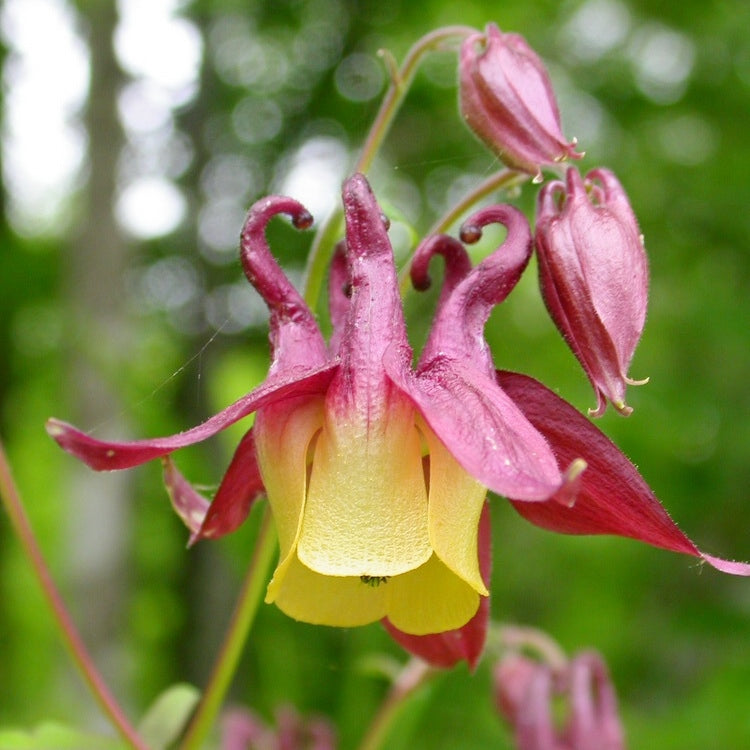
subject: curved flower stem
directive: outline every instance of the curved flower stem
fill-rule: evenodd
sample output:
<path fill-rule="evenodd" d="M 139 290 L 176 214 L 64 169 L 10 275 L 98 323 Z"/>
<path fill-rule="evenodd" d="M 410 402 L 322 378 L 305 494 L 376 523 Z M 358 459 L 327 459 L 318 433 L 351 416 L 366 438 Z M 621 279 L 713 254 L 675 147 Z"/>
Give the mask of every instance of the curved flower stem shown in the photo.
<path fill-rule="evenodd" d="M 1 442 L 0 443 L 0 498 L 7 512 L 14 530 L 33 568 L 52 613 L 56 621 L 66 646 L 85 681 L 102 710 L 110 719 L 124 740 L 137 750 L 148 750 L 147 746 L 130 723 L 104 681 L 86 648 L 55 584 L 33 532 L 29 519 L 25 511 Z"/>
<path fill-rule="evenodd" d="M 502 647 L 513 649 L 525 648 L 534 650 L 541 659 L 551 667 L 560 670 L 567 664 L 568 660 L 562 649 L 549 635 L 542 631 L 528 626 L 504 625 L 499 628 L 499 640 Z"/>
<path fill-rule="evenodd" d="M 420 688 L 439 673 L 420 659 L 412 658 L 405 666 L 396 678 L 390 690 L 375 716 L 357 750 L 377 750 L 382 746 L 400 710 L 411 696 Z"/>
<path fill-rule="evenodd" d="M 562 671 L 568 663 L 568 658 L 560 646 L 545 632 L 532 627 L 510 624 L 494 624 L 488 635 L 486 650 L 491 653 L 493 659 L 499 659 L 506 651 L 525 651 L 533 653 L 535 657 L 556 671 Z"/>
<path fill-rule="evenodd" d="M 333 249 L 342 235 L 343 213 L 340 208 L 336 208 L 315 234 L 307 259 L 304 281 L 303 296 L 311 310 L 315 311 L 324 281 L 327 267 L 333 253 Z"/>
<path fill-rule="evenodd" d="M 397 70 L 392 57 L 385 51 L 380 52 L 391 74 L 391 83 L 378 112 L 354 168 L 355 172 L 367 173 L 388 132 L 398 110 L 406 95 L 420 63 L 425 54 L 438 47 L 445 41 L 457 37 L 462 38 L 477 32 L 475 28 L 456 25 L 441 28 L 427 34 L 419 39 L 409 50 L 400 69 Z M 326 268 L 334 246 L 339 237 L 337 232 L 341 217 L 341 209 L 334 211 L 317 232 L 312 244 L 308 258 L 305 277 L 304 297 L 312 309 L 316 308 L 322 286 Z"/>
<path fill-rule="evenodd" d="M 444 233 L 465 213 L 481 200 L 497 190 L 503 190 L 508 191 L 522 184 L 530 179 L 530 175 L 511 169 L 505 168 L 492 175 L 467 194 L 445 214 L 430 228 L 425 236 Z M 399 275 L 400 281 L 400 290 L 403 297 L 412 289 L 409 277 L 409 269 L 413 255 L 413 253 L 405 263 Z"/>
<path fill-rule="evenodd" d="M 382 103 L 355 167 L 355 171 L 364 173 L 368 170 L 388 131 L 396 113 L 411 83 L 419 64 L 426 53 L 434 49 L 446 40 L 456 37 L 463 38 L 477 32 L 475 28 L 464 26 L 447 26 L 429 33 L 422 37 L 411 47 L 400 69 L 392 78 L 391 84 Z M 385 57 L 385 53 L 381 52 L 381 56 Z"/>
<path fill-rule="evenodd" d="M 179 746 L 180 750 L 197 750 L 202 747 L 220 708 L 235 672 L 244 646 L 262 598 L 276 546 L 270 509 L 267 505 L 263 517 L 250 564 L 225 638 L 215 662 L 205 691 L 188 728 Z"/>

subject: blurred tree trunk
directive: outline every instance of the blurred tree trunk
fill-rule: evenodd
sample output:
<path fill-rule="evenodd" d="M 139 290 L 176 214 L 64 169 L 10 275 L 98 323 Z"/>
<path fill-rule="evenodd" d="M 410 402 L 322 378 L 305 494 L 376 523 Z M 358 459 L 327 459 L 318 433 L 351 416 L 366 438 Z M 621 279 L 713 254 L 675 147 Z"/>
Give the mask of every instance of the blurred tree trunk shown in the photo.
<path fill-rule="evenodd" d="M 76 344 L 70 353 L 68 379 L 74 421 L 85 429 L 103 428 L 102 432 L 123 438 L 125 430 L 111 376 L 127 368 L 131 334 L 125 306 L 123 279 L 127 256 L 127 245 L 114 220 L 113 205 L 117 184 L 117 165 L 124 141 L 117 113 L 117 97 L 123 77 L 115 59 L 112 42 L 117 19 L 115 2 L 90 2 L 78 4 L 88 26 L 91 67 L 90 90 L 85 119 L 88 136 L 88 180 L 81 197 L 82 220 L 71 243 L 66 280 Z M 127 585 L 125 557 L 128 526 L 128 473 L 99 474 L 77 464 L 72 478 L 69 519 L 72 607 L 84 638 L 103 672 L 120 690 L 123 662 L 121 653 L 123 613 Z"/>

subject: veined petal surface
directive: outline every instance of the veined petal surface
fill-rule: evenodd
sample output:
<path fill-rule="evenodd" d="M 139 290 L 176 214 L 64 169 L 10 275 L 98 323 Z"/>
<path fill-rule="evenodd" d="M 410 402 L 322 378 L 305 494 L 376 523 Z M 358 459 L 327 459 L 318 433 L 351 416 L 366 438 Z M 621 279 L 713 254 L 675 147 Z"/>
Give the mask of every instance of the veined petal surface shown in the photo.
<path fill-rule="evenodd" d="M 269 407 L 258 414 L 254 428 L 258 462 L 273 514 L 279 540 L 280 554 L 279 564 L 267 592 L 266 601 L 273 601 L 276 591 L 296 553 L 296 547 L 301 527 L 307 492 L 308 474 L 308 456 L 312 442 L 323 425 L 323 399 L 319 397 L 311 399 L 296 399 Z"/>
<path fill-rule="evenodd" d="M 389 411 L 372 422 L 350 414 L 342 420 L 329 412 L 315 446 L 309 489 L 298 547 L 299 558 L 308 567 L 323 574 L 343 576 L 392 576 L 412 570 L 427 561 L 432 552 L 428 531 L 428 502 L 422 465 L 420 436 L 416 428 L 414 407 L 403 395 L 396 393 L 389 401 Z"/>

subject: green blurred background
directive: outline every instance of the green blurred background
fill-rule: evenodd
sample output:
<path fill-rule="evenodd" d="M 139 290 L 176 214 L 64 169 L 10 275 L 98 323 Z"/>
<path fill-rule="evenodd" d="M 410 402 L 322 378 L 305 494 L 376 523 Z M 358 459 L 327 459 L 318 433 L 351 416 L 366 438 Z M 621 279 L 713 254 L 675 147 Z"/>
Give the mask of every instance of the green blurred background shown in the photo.
<path fill-rule="evenodd" d="M 265 308 L 241 276 L 235 249 L 244 211 L 254 199 L 274 190 L 305 201 L 319 220 L 331 209 L 386 88 L 385 72 L 375 53 L 385 47 L 400 60 L 416 38 L 442 24 L 498 25 L 522 33 L 546 60 L 558 93 L 565 132 L 587 151 L 582 170 L 605 164 L 615 170 L 628 192 L 646 238 L 652 273 L 650 316 L 630 374 L 652 380 L 629 394 L 635 413 L 625 420 L 609 412 L 598 423 L 635 462 L 684 531 L 708 552 L 742 560 L 750 558 L 750 298 L 750 147 L 750 6 L 742 0 L 589 0 L 423 1 L 389 0 L 169 1 L 5 0 L 0 6 L 3 60 L 3 203 L 0 222 L 0 430 L 40 542 L 96 660 L 131 714 L 139 715 L 162 689 L 178 680 L 204 684 L 252 548 L 258 515 L 230 538 L 185 550 L 186 532 L 167 504 L 157 463 L 123 474 L 95 475 L 61 452 L 45 435 L 43 421 L 53 414 L 104 436 L 121 438 L 172 433 L 193 425 L 261 382 L 268 362 Z M 606 657 L 617 685 L 630 748 L 750 748 L 750 583 L 701 568 L 694 560 L 615 538 L 565 538 L 530 527 L 501 499 L 493 500 L 493 618 L 545 629 L 569 652 L 593 646 Z M 232 699 L 269 716 L 282 702 L 335 721 L 345 749 L 356 745 L 388 684 L 367 665 L 381 657 L 405 658 L 378 625 L 349 631 L 299 625 L 264 604 L 233 688 Z M 420 72 L 370 178 L 391 218 L 398 258 L 407 251 L 411 227 L 421 232 L 460 195 L 498 167 L 492 156 L 461 125 L 456 110 L 455 51 L 431 55 Z M 0 726 L 33 726 L 45 717 L 96 728 L 104 726 L 66 655 L 6 517 L 0 515 Z M 441 677 L 412 705 L 389 748 L 505 748 L 510 738 L 493 713 L 487 662 L 471 677 L 463 667 Z M 509 301 L 494 313 L 487 330 L 498 366 L 534 374 L 584 411 L 594 403 L 590 387 L 544 313 L 532 267 Z M 241 433 L 240 427 L 178 455 L 179 468 L 196 483 L 214 489 Z M 272 246 L 293 278 L 300 279 L 310 238 L 278 224 L 270 232 Z M 427 328 L 434 294 L 407 305 L 416 346 Z M 531 215 L 536 188 L 528 185 L 516 200 Z"/>

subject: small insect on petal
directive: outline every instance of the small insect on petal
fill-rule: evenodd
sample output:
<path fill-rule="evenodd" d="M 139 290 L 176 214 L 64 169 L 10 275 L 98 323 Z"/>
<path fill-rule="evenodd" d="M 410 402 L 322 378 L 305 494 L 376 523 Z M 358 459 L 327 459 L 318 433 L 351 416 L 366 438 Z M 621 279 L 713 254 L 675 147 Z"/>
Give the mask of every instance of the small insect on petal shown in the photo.
<path fill-rule="evenodd" d="M 360 578 L 361 582 L 373 588 L 379 587 L 380 585 L 388 582 L 390 576 L 379 576 L 361 575 Z"/>

